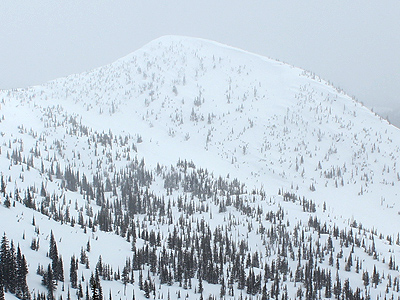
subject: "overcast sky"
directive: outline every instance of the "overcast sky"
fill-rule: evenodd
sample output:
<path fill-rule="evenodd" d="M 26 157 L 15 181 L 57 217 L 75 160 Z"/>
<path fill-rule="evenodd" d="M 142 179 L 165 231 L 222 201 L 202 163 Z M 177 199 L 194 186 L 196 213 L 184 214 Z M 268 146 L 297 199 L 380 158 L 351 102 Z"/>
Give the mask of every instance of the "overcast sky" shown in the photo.
<path fill-rule="evenodd" d="M 141 0 L 110 1 L 88 0 L 48 0 L 38 1 L 0 0 L 0 88 L 24 87 L 39 84 L 55 78 L 91 69 L 111 62 L 139 48 L 148 42 L 162 35 L 184 35 L 210 39 L 283 61 L 314 72 L 331 81 L 369 106 L 400 105 L 399 87 L 400 83 L 400 0 L 363 1 L 353 0 L 344 1 L 306 0 L 302 1 L 268 0 L 204 0 L 200 1 L 182 0 Z"/>

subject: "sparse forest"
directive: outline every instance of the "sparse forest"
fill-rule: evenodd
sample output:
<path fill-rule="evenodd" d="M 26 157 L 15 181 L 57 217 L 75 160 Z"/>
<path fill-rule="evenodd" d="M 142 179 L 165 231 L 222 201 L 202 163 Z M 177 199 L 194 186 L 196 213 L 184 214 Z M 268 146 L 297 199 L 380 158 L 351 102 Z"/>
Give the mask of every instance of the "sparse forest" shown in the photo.
<path fill-rule="evenodd" d="M 110 65 L 89 72 L 52 81 L 42 86 L 0 92 L 0 226 L 3 230 L 0 253 L 0 299 L 110 299 L 343 299 L 348 300 L 399 299 L 400 274 L 398 266 L 400 247 L 397 194 L 399 185 L 400 137 L 398 130 L 313 73 L 201 40 L 167 37 Z"/>

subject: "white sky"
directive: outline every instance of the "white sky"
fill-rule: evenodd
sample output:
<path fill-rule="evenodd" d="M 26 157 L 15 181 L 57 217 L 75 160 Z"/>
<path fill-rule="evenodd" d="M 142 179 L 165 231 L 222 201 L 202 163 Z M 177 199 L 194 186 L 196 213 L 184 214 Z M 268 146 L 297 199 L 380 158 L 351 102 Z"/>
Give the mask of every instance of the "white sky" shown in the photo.
<path fill-rule="evenodd" d="M 314 72 L 344 89 L 368 105 L 380 105 L 400 106 L 400 98 L 397 90 L 400 85 L 400 0 L 367 1 L 353 0 L 328 1 L 322 0 L 286 0 L 181 0 L 125 0 L 117 1 L 83 0 L 44 0 L 40 1 L 0 0 L 0 88 L 24 87 L 42 83 L 55 78 L 91 69 L 111 62 L 139 48 L 148 42 L 162 35 L 170 34 L 200 37 L 214 40 L 263 55 L 278 59 Z"/>

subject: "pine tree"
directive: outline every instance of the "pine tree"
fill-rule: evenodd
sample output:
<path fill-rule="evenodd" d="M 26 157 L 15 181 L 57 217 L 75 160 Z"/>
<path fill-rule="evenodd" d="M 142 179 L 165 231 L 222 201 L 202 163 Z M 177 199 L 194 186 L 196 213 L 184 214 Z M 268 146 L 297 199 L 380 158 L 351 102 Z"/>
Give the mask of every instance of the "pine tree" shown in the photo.
<path fill-rule="evenodd" d="M 341 282 L 337 271 L 336 278 L 336 283 L 335 283 L 333 291 L 336 298 L 337 299 L 339 299 L 339 297 L 341 293 Z"/>
<path fill-rule="evenodd" d="M 223 298 L 226 294 L 226 290 L 224 277 L 222 277 L 221 282 L 220 297 L 221 298 Z"/>
<path fill-rule="evenodd" d="M 20 248 L 18 245 L 17 249 L 16 266 L 17 264 L 16 279 L 16 296 L 21 299 L 29 299 L 30 295 L 26 280 L 26 277 L 28 273 L 28 270 L 26 261 L 24 255 L 21 254 Z"/>
<path fill-rule="evenodd" d="M 85 251 L 83 247 L 81 247 L 80 259 L 80 263 L 82 264 L 86 264 L 86 261 L 87 257 Z"/>
<path fill-rule="evenodd" d="M 374 266 L 372 278 L 372 284 L 376 285 L 374 286 L 377 287 L 378 283 L 379 285 L 380 277 L 379 272 L 377 272 L 376 268 L 375 264 Z"/>
<path fill-rule="evenodd" d="M 52 269 L 54 276 L 55 274 L 54 279 L 57 280 L 58 280 L 58 257 L 58 252 L 56 243 L 53 232 L 52 230 L 50 236 L 49 253 L 49 257 L 52 261 Z"/>
<path fill-rule="evenodd" d="M 48 268 L 46 274 L 45 273 L 46 279 L 46 287 L 48 291 L 47 298 L 47 299 L 52 300 L 54 299 L 54 297 L 53 293 L 55 289 L 55 286 L 53 272 L 51 267 L 49 263 Z"/>
<path fill-rule="evenodd" d="M 369 284 L 369 276 L 368 271 L 364 271 L 366 272 L 363 272 L 362 278 L 364 286 L 367 287 Z"/>
<path fill-rule="evenodd" d="M 9 256 L 9 243 L 5 233 L 4 234 L 1 241 L 0 252 L 0 283 L 4 288 L 6 292 L 7 290 L 8 280 L 8 276 L 5 275 L 8 274 L 8 268 L 9 262 L 8 264 Z"/>
<path fill-rule="evenodd" d="M 349 272 L 351 270 L 352 262 L 352 254 L 351 251 L 347 260 L 347 262 L 345 266 L 345 271 Z"/>
<path fill-rule="evenodd" d="M 124 266 L 122 273 L 122 281 L 124 285 L 124 295 L 126 295 L 126 287 L 129 282 L 129 268 L 126 266 Z"/>
<path fill-rule="evenodd" d="M 47 194 L 46 190 L 44 186 L 44 182 L 42 182 L 40 195 L 43 197 L 46 197 Z"/>
<path fill-rule="evenodd" d="M 148 283 L 147 279 L 146 281 L 145 279 L 143 287 L 144 292 L 144 296 L 147 298 L 150 298 L 150 289 Z"/>
<path fill-rule="evenodd" d="M 6 195 L 6 186 L 3 175 L 2 173 L 1 178 L 1 184 L 0 191 L 3 195 L 4 198 Z"/>
<path fill-rule="evenodd" d="M 24 201 L 24 204 L 26 207 L 35 209 L 35 202 L 34 202 L 30 192 L 29 189 L 27 189 L 26 194 Z"/>
<path fill-rule="evenodd" d="M 77 273 L 76 264 L 75 256 L 73 256 L 71 257 L 70 270 L 70 277 L 71 287 L 73 288 L 77 288 L 77 283 L 78 277 Z"/>
<path fill-rule="evenodd" d="M 56 272 L 57 276 L 57 280 L 63 282 L 64 282 L 64 276 L 63 261 L 61 255 L 58 259 Z"/>
<path fill-rule="evenodd" d="M 5 300 L 4 289 L 3 285 L 1 283 L 0 285 L 0 300 Z"/>
<path fill-rule="evenodd" d="M 142 290 L 143 290 L 143 277 L 142 270 L 140 270 L 139 275 L 139 284 L 138 282 L 139 286 L 139 289 Z"/>
<path fill-rule="evenodd" d="M 254 286 L 255 286 L 255 278 L 254 273 L 252 269 L 250 269 L 248 277 L 246 281 L 247 291 L 247 293 L 251 295 L 255 295 L 256 293 Z"/>
<path fill-rule="evenodd" d="M 90 300 L 89 292 L 89 288 L 87 283 L 86 285 L 85 300 Z"/>
<path fill-rule="evenodd" d="M 351 299 L 353 295 L 352 296 L 352 291 L 350 287 L 349 279 L 346 279 L 343 286 L 343 291 L 345 299 Z"/>
<path fill-rule="evenodd" d="M 99 277 L 99 273 L 98 275 L 97 271 L 95 275 L 91 274 L 90 283 L 92 294 L 91 300 L 103 300 L 102 290 Z"/>
<path fill-rule="evenodd" d="M 331 273 L 329 270 L 329 272 L 326 279 L 325 294 L 325 298 L 331 298 L 332 294 L 331 290 L 332 284 Z"/>
<path fill-rule="evenodd" d="M 11 204 L 10 200 L 8 195 L 5 196 L 4 205 L 5 207 L 10 208 Z"/>
<path fill-rule="evenodd" d="M 100 299 L 98 293 L 98 288 L 97 283 L 93 275 L 93 273 L 91 274 L 90 283 L 92 294 L 92 295 L 91 299 L 94 300 L 98 300 Z"/>
<path fill-rule="evenodd" d="M 78 299 L 84 298 L 83 297 L 83 293 L 82 284 L 80 283 L 79 282 L 77 294 Z"/>
<path fill-rule="evenodd" d="M 202 294 L 203 290 L 203 288 L 202 279 L 200 275 L 199 280 L 198 289 L 198 293 Z"/>
<path fill-rule="evenodd" d="M 11 240 L 9 252 L 9 256 L 7 264 L 8 264 L 8 268 L 7 266 L 8 272 L 7 280 L 8 282 L 8 288 L 11 293 L 15 294 L 16 284 L 17 269 L 16 260 L 16 252 L 13 241 Z"/>
<path fill-rule="evenodd" d="M 262 290 L 262 295 L 261 300 L 268 300 L 268 295 L 266 283 L 265 283 Z"/>
<path fill-rule="evenodd" d="M 245 280 L 245 273 L 243 264 L 240 265 L 239 274 L 238 283 L 237 288 L 241 290 L 245 288 L 246 281 Z"/>
<path fill-rule="evenodd" d="M 280 292 L 280 286 L 278 270 L 277 272 L 276 270 L 273 284 L 271 288 L 271 293 L 275 298 L 277 300 Z"/>

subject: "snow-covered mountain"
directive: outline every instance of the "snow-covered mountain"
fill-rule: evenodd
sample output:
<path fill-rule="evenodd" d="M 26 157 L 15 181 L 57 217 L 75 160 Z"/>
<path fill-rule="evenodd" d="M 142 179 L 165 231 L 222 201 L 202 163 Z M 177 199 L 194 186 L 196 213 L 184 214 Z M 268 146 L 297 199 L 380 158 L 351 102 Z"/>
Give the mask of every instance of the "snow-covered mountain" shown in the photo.
<path fill-rule="evenodd" d="M 78 280 L 84 291 L 92 274 L 100 273 L 104 297 L 132 298 L 134 290 L 136 297 L 181 298 L 219 297 L 224 286 L 225 298 L 256 297 L 328 297 L 328 277 L 332 279 L 332 293 L 337 284 L 351 284 L 342 292 L 346 299 L 359 296 L 368 297 L 399 296 L 399 272 L 394 262 L 399 258 L 400 204 L 397 200 L 400 192 L 400 131 L 359 103 L 314 74 L 277 61 L 213 42 L 194 38 L 167 36 L 153 41 L 139 50 L 107 66 L 25 89 L 0 91 L 1 108 L 0 165 L 2 176 L 2 204 L 0 208 L 0 224 L 9 238 L 20 244 L 29 266 L 28 285 L 33 297 L 46 290 L 40 279 L 46 277 L 47 263 L 57 264 L 60 260 L 49 253 L 51 229 L 64 260 L 65 279 L 56 286 L 55 296 L 76 298 L 76 286 L 67 265 L 73 254 L 83 263 L 78 269 Z M 372 283 L 364 284 L 367 270 Z M 102 262 L 95 264 L 101 254 Z"/>

